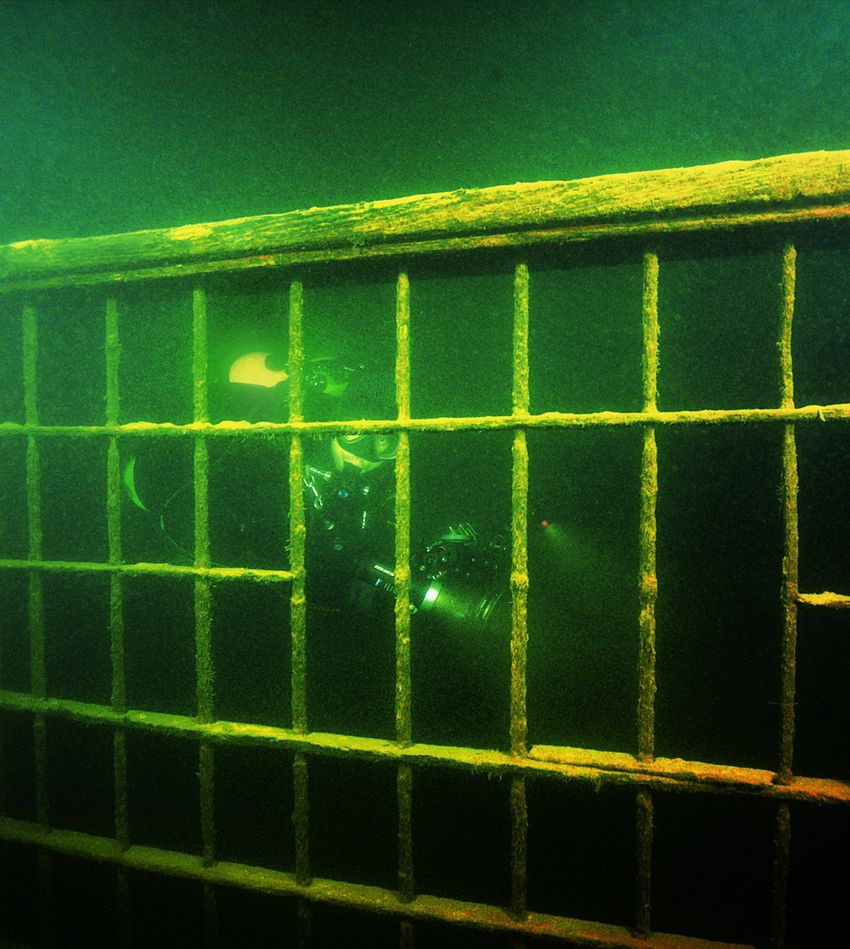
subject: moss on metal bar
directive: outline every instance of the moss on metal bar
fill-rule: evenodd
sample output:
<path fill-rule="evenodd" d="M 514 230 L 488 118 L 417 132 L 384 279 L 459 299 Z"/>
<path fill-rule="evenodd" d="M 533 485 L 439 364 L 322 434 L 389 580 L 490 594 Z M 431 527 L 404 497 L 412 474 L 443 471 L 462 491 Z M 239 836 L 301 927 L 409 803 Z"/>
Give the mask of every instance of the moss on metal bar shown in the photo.
<path fill-rule="evenodd" d="M 23 357 L 24 411 L 26 424 L 30 426 L 38 425 L 37 374 L 38 350 L 38 329 L 36 309 L 31 304 L 25 304 L 23 308 L 22 323 Z"/>
<path fill-rule="evenodd" d="M 31 433 L 27 438 L 26 453 L 26 490 L 28 549 L 28 561 L 41 561 L 42 539 L 40 455 L 37 437 Z M 46 673 L 44 649 L 44 627 L 42 581 L 40 574 L 34 571 L 29 574 L 29 616 L 31 689 L 35 695 L 44 695 L 46 690 Z M 38 345 L 38 328 L 36 311 L 30 304 L 23 307 L 23 373 L 25 421 L 28 426 L 38 425 L 37 375 Z"/>
<path fill-rule="evenodd" d="M 156 576 L 176 578 L 203 576 L 213 581 L 248 580 L 260 583 L 290 582 L 293 578 L 293 571 L 257 568 L 225 567 L 202 567 L 164 563 L 152 563 L 114 564 L 101 562 L 49 561 L 36 561 L 16 559 L 0 559 L 0 569 L 23 569 L 38 572 L 97 573 L 112 573 L 131 576 Z"/>
<path fill-rule="evenodd" d="M 588 227 L 601 236 L 613 229 L 681 226 L 681 218 L 698 218 L 702 230 L 718 219 L 727 226 L 741 216 L 757 219 L 774 214 L 832 213 L 850 198 L 850 151 L 814 152 L 749 161 L 591 177 L 574 181 L 536 182 L 432 194 L 124 234 L 62 240 L 28 240 L 0 247 L 0 285 L 52 276 L 85 275 L 175 264 L 186 265 L 247 257 L 262 265 L 270 255 L 315 253 L 327 261 L 340 254 L 369 258 L 389 248 L 410 253 L 422 242 L 436 242 L 438 251 L 450 249 L 453 241 L 476 241 L 485 246 L 509 241 L 529 243 L 529 234 Z"/>
<path fill-rule="evenodd" d="M 657 384 L 659 352 L 658 290 L 659 282 L 659 259 L 657 253 L 649 252 L 644 255 L 643 267 L 642 312 L 643 345 L 642 352 L 642 371 L 643 407 L 645 412 L 655 412 L 657 408 Z"/>
<path fill-rule="evenodd" d="M 111 674 L 111 703 L 119 710 L 123 709 L 125 700 L 125 678 L 123 590 L 120 572 L 115 571 L 110 574 L 110 606 L 109 611 Z M 121 523 L 121 508 L 122 494 L 119 445 L 117 436 L 110 435 L 107 453 L 107 494 L 106 498 L 109 562 L 113 567 L 122 563 Z M 120 411 L 119 374 L 120 349 L 118 304 L 114 296 L 106 300 L 105 321 L 106 382 L 106 425 L 118 425 Z"/>
<path fill-rule="evenodd" d="M 524 774 L 512 775 L 511 783 L 511 913 L 518 920 L 524 919 L 528 916 L 527 893 L 527 855 L 528 815 L 526 791 L 526 779 Z"/>
<path fill-rule="evenodd" d="M 656 605 L 658 584 L 656 569 L 658 462 L 655 426 L 647 423 L 643 432 L 640 486 L 639 539 L 639 634 L 637 732 L 638 761 L 651 763 L 654 759 L 656 670 Z M 642 388 L 644 413 L 657 413 L 657 386 L 660 330 L 658 312 L 659 262 L 657 253 L 649 252 L 644 255 L 642 301 Z M 636 795 L 636 818 L 635 931 L 638 936 L 647 937 L 651 930 L 652 906 L 652 853 L 654 829 L 654 803 L 650 789 L 640 788 Z"/>
<path fill-rule="evenodd" d="M 195 664 L 197 719 L 205 723 L 213 720 L 215 696 L 212 651 L 212 598 L 209 574 L 196 575 L 194 581 Z M 194 566 L 207 569 L 211 563 L 209 530 L 209 452 L 206 437 L 200 433 L 195 437 L 193 468 L 194 492 Z M 194 423 L 208 424 L 207 298 L 204 288 L 196 287 L 193 291 L 193 349 L 192 370 Z M 213 744 L 208 739 L 201 739 L 198 749 L 198 782 L 203 866 L 208 867 L 215 863 L 216 837 L 215 810 L 215 756 Z M 204 923 L 210 946 L 214 944 L 218 921 L 212 887 L 204 886 Z"/>
<path fill-rule="evenodd" d="M 398 863 L 399 897 L 403 902 L 413 900 L 415 893 L 413 841 L 413 815 L 413 770 L 409 764 L 402 763 L 398 765 L 397 776 L 398 830 Z"/>
<path fill-rule="evenodd" d="M 395 680 L 395 716 L 396 738 L 402 744 L 409 744 L 412 738 L 411 690 L 410 511 L 411 502 L 409 434 L 405 431 L 400 431 L 395 463 L 395 521 L 394 558 L 396 675 Z M 410 416 L 410 285 L 407 273 L 402 271 L 398 275 L 396 291 L 396 351 L 395 384 L 399 424 L 405 425 Z"/>
<path fill-rule="evenodd" d="M 812 207 L 771 209 L 704 214 L 690 213 L 661 219 L 645 218 L 637 220 L 550 226 L 498 233 L 403 240 L 367 247 L 359 245 L 242 255 L 226 259 L 202 259 L 197 261 L 135 266 L 129 263 L 121 269 L 13 277 L 4 281 L 0 276 L 0 295 L 23 291 L 33 292 L 51 289 L 128 285 L 140 281 L 179 279 L 210 274 L 237 274 L 243 271 L 270 270 L 333 265 L 350 266 L 359 262 L 387 262 L 398 259 L 406 263 L 414 256 L 443 256 L 451 254 L 502 251 L 527 251 L 535 247 L 558 246 L 565 248 L 565 260 L 569 260 L 569 245 L 606 241 L 664 238 L 672 236 L 727 234 L 733 236 L 747 230 L 850 223 L 850 204 L 823 203 Z"/>
<path fill-rule="evenodd" d="M 201 287 L 195 287 L 192 294 L 193 322 L 193 351 L 192 370 L 193 392 L 193 417 L 196 422 L 208 420 L 207 376 L 208 378 L 206 291 Z"/>
<path fill-rule="evenodd" d="M 652 793 L 646 789 L 639 789 L 636 793 L 636 834 L 635 847 L 636 861 L 634 925 L 636 935 L 646 939 L 651 932 L 652 906 L 652 853 L 654 833 L 654 803 Z"/>
<path fill-rule="evenodd" d="M 516 265 L 514 273 L 513 295 L 513 362 L 512 401 L 513 415 L 527 415 L 530 409 L 529 366 L 529 309 L 530 275 L 527 263 L 521 262 Z"/>
<path fill-rule="evenodd" d="M 39 823 L 47 825 L 50 819 L 49 796 L 47 773 L 47 723 L 46 716 L 38 712 L 33 718 L 35 773 L 35 793 L 36 817 Z"/>
<path fill-rule="evenodd" d="M 308 887 L 312 882 L 310 870 L 309 847 L 309 809 L 308 764 L 306 756 L 303 752 L 297 752 L 293 763 L 294 785 L 294 797 L 293 820 L 295 839 L 295 881 L 299 886 Z"/>
<path fill-rule="evenodd" d="M 211 594 L 208 575 L 195 575 L 194 587 L 195 660 L 197 715 L 201 721 L 209 721 L 213 718 L 214 695 L 214 675 L 211 646 L 212 611 Z M 194 566 L 203 569 L 210 567 L 209 520 L 209 459 L 207 442 L 202 435 L 195 439 L 193 467 L 194 487 Z M 197 287 L 193 292 L 193 356 L 192 369 L 194 417 L 195 422 L 204 423 L 208 421 L 207 389 L 207 320 L 206 295 L 203 289 Z"/>
<path fill-rule="evenodd" d="M 850 804 L 850 782 L 838 780 L 797 776 L 787 787 L 776 783 L 775 772 L 678 759 L 657 758 L 645 763 L 630 754 L 555 746 L 533 746 L 525 758 L 501 751 L 416 743 L 406 747 L 393 740 L 316 732 L 302 733 L 279 727 L 222 721 L 203 723 L 192 717 L 132 709 L 120 714 L 109 706 L 0 690 L 0 709 L 34 714 L 55 715 L 85 724 L 127 727 L 190 740 L 206 739 L 229 745 L 258 745 L 289 748 L 299 752 L 428 766 L 447 766 L 475 772 L 511 775 L 516 773 L 545 776 L 597 786 L 603 783 L 699 793 L 752 794 L 778 800 L 825 803 Z"/>
<path fill-rule="evenodd" d="M 30 687 L 33 695 L 36 699 L 46 696 L 47 686 L 43 584 L 43 575 L 38 571 L 29 571 L 28 591 L 28 626 L 30 642 Z M 26 459 L 26 494 L 29 561 L 39 561 L 42 555 L 42 525 L 40 455 L 37 437 L 31 434 L 27 436 Z M 27 304 L 23 309 L 22 324 L 23 346 L 23 374 L 25 421 L 29 425 L 38 425 L 37 372 L 38 348 L 38 320 L 35 308 Z M 33 718 L 33 730 L 36 818 L 45 827 L 49 821 L 49 802 L 47 778 L 47 739 L 45 714 L 37 711 Z M 39 886 L 45 925 L 49 927 L 52 914 L 50 895 L 52 872 L 50 862 L 47 858 L 39 860 Z"/>
<path fill-rule="evenodd" d="M 290 473 L 290 563 L 292 582 L 290 602 L 291 656 L 291 711 L 293 728 L 302 732 L 307 730 L 306 680 L 307 672 L 306 637 L 305 550 L 306 533 L 302 487 L 303 477 L 303 453 L 300 436 L 294 435 L 291 440 L 289 461 Z"/>
<path fill-rule="evenodd" d="M 123 727 L 123 722 L 119 722 L 113 736 L 114 803 L 114 816 L 115 836 L 120 845 L 124 848 L 130 846 L 129 821 L 128 786 L 128 768 L 126 742 L 126 732 Z"/>
<path fill-rule="evenodd" d="M 212 610 L 212 601 L 210 585 L 206 578 L 196 577 L 194 581 L 195 660 L 196 668 L 196 706 L 199 719 L 206 722 L 212 721 L 214 712 L 214 674 L 211 644 Z"/>
<path fill-rule="evenodd" d="M 795 720 L 797 611 L 797 599 L 799 587 L 799 552 L 798 479 L 795 425 L 787 424 L 784 429 L 782 455 L 782 493 L 783 515 L 782 608 L 784 618 L 781 649 L 780 721 L 779 752 L 777 781 L 784 785 L 792 781 L 792 769 Z M 784 249 L 782 269 L 782 314 L 780 328 L 779 349 L 783 408 L 793 408 L 793 376 L 791 340 L 795 298 L 796 272 L 796 250 L 791 244 Z"/>
<path fill-rule="evenodd" d="M 528 528 L 528 470 L 529 460 L 526 433 L 522 427 L 514 432 L 512 448 L 512 497 L 511 558 L 511 647 L 510 741 L 512 754 L 525 755 L 527 750 L 527 599 L 529 582 L 527 556 Z M 518 263 L 515 269 L 514 280 L 513 352 L 513 376 L 512 385 L 513 415 L 519 417 L 527 415 L 529 407 L 529 344 L 528 340 L 529 302 L 529 272 L 526 263 Z"/>
<path fill-rule="evenodd" d="M 105 319 L 106 394 L 106 425 L 118 425 L 120 414 L 119 373 L 120 351 L 118 308 L 117 298 L 111 296 L 106 299 Z"/>
<path fill-rule="evenodd" d="M 817 594 L 813 593 L 808 594 L 800 593 L 797 594 L 797 602 L 806 604 L 812 606 L 829 608 L 846 609 L 850 608 L 850 595 L 836 593 L 825 591 Z"/>
<path fill-rule="evenodd" d="M 795 301 L 797 252 L 794 245 L 788 244 L 783 248 L 781 286 L 782 295 L 778 347 L 780 367 L 780 383 L 781 405 L 786 408 L 794 408 L 794 388 L 792 358 L 792 332 Z"/>
<path fill-rule="evenodd" d="M 122 574 L 115 570 L 110 575 L 109 614 L 111 676 L 111 705 L 118 714 L 123 713 L 126 707 L 125 653 Z M 119 367 L 120 359 L 119 313 L 117 301 L 113 296 L 106 300 L 105 317 L 106 388 L 106 425 L 118 425 L 120 413 Z M 121 504 L 122 494 L 118 437 L 112 434 L 109 440 L 107 455 L 107 529 L 110 566 L 117 567 L 122 561 L 121 526 Z M 113 736 L 114 825 L 116 839 L 121 849 L 129 846 L 128 768 L 125 730 L 121 725 L 116 725 Z M 123 920 L 122 925 L 129 930 L 128 891 L 121 896 L 122 887 L 126 890 L 126 874 L 119 873 L 119 915 Z"/>
<path fill-rule="evenodd" d="M 410 508 L 411 502 L 409 433 L 400 430 L 395 463 L 394 603 L 396 662 L 395 687 L 395 719 L 396 739 L 400 746 L 409 746 L 412 739 L 411 693 Z M 409 764 L 400 762 L 397 771 L 398 845 L 398 873 L 399 899 L 405 903 L 413 900 L 415 893 L 413 846 L 413 772 Z M 410 281 L 406 271 L 400 271 L 397 278 L 396 291 L 396 344 L 395 389 L 398 421 L 403 424 L 409 420 L 411 396 L 410 365 Z M 399 937 L 403 941 L 406 936 L 403 925 Z"/>
<path fill-rule="evenodd" d="M 114 570 L 110 572 L 109 605 L 110 652 L 111 668 L 111 702 L 119 710 L 124 707 L 126 690 L 122 571 Z M 109 447 L 107 463 L 108 471 L 108 492 L 107 505 L 110 567 L 120 566 L 121 556 L 120 511 L 120 475 L 117 443 L 112 441 Z"/>
<path fill-rule="evenodd" d="M 650 424 L 672 426 L 732 424 L 850 422 L 850 402 L 789 408 L 709 409 L 696 410 L 628 412 L 606 411 L 587 413 L 548 412 L 525 415 L 521 413 L 508 415 L 412 418 L 404 423 L 398 419 L 270 422 L 232 422 L 176 424 L 170 423 L 134 422 L 121 425 L 69 426 L 36 425 L 6 422 L 0 424 L 0 437 L 18 437 L 26 435 L 41 437 L 102 437 L 128 435 L 145 438 L 184 437 L 231 437 L 288 435 L 293 433 L 325 436 L 333 434 L 414 431 L 488 431 L 495 430 L 626 427 Z"/>
<path fill-rule="evenodd" d="M 306 695 L 307 679 L 305 569 L 306 526 L 303 491 L 304 464 L 301 436 L 293 431 L 290 443 L 289 470 L 290 538 L 290 565 L 292 576 L 292 588 L 290 598 L 291 661 L 291 705 L 292 733 L 305 735 L 308 729 Z M 301 383 L 304 356 L 303 343 L 303 285 L 298 281 L 292 281 L 289 292 L 288 363 L 289 372 L 288 399 L 289 422 L 300 423 L 303 418 Z M 297 750 L 293 765 L 293 789 L 294 799 L 293 820 L 295 839 L 295 883 L 302 888 L 310 885 L 309 833 L 308 762 L 302 750 Z M 299 932 L 309 933 L 310 921 L 307 904 L 299 904 Z"/>
<path fill-rule="evenodd" d="M 305 558 L 306 527 L 303 490 L 304 460 L 300 435 L 293 433 L 290 444 L 289 468 L 290 542 L 290 567 L 292 582 L 290 602 L 291 656 L 291 701 L 292 727 L 297 732 L 307 732 L 306 679 L 307 674 L 306 635 Z M 296 281 L 290 285 L 289 307 L 288 365 L 289 369 L 289 420 L 293 423 L 301 422 L 303 416 L 301 389 L 300 383 L 304 356 L 303 345 L 303 285 Z"/>
<path fill-rule="evenodd" d="M 644 427 L 643 436 L 640 483 L 639 539 L 639 652 L 638 656 L 637 757 L 641 762 L 653 762 L 655 753 L 656 633 L 656 607 L 658 583 L 656 570 L 658 463 L 655 427 L 649 424 Z M 650 789 L 642 788 L 636 792 L 634 924 L 636 935 L 647 938 L 651 931 L 652 909 L 652 855 L 654 831 L 654 802 Z M 658 313 L 659 259 L 655 252 L 646 252 L 643 263 L 642 311 L 642 382 L 643 408 L 646 413 L 657 412 L 659 345 L 660 330 Z"/>
<path fill-rule="evenodd" d="M 634 949 L 721 949 L 736 949 L 735 945 L 664 933 L 654 933 L 647 939 L 636 936 L 624 927 L 534 912 L 519 920 L 500 907 L 419 894 L 413 901 L 402 902 L 396 892 L 378 887 L 325 879 L 314 879 L 306 888 L 293 873 L 222 861 L 205 867 L 201 856 L 136 845 L 123 851 L 114 840 L 69 830 L 47 830 L 31 822 L 0 817 L 0 838 L 126 868 L 200 881 L 206 884 L 236 887 L 269 894 L 340 906 L 356 910 L 394 915 L 402 919 L 449 923 L 480 930 L 487 930 L 520 936 L 557 938 L 573 945 Z"/>
<path fill-rule="evenodd" d="M 639 594 L 639 638 L 637 726 L 638 732 L 638 757 L 642 760 L 651 760 L 654 754 L 654 709 L 656 686 L 656 626 L 655 609 L 657 596 L 656 551 L 657 528 L 656 511 L 658 488 L 658 463 L 655 430 L 651 424 L 644 427 L 640 483 Z M 643 335 L 642 380 L 645 413 L 650 414 L 656 412 L 659 338 L 658 303 L 659 262 L 656 253 L 646 253 L 644 261 L 642 315 Z"/>
<path fill-rule="evenodd" d="M 201 740 L 198 749 L 198 775 L 200 795 L 200 814 L 202 849 L 202 857 L 204 866 L 211 866 L 216 860 L 216 834 L 214 792 L 214 777 L 215 761 L 213 744 L 208 740 Z"/>

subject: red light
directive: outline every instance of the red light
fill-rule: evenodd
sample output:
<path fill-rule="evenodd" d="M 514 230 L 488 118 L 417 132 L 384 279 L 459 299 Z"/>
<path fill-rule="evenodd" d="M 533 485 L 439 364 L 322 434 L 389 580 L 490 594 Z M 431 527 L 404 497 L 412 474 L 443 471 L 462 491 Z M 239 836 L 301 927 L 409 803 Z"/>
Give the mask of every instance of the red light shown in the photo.
<path fill-rule="evenodd" d="M 549 521 L 545 519 L 541 520 L 540 525 L 543 529 L 547 528 L 549 525 Z"/>

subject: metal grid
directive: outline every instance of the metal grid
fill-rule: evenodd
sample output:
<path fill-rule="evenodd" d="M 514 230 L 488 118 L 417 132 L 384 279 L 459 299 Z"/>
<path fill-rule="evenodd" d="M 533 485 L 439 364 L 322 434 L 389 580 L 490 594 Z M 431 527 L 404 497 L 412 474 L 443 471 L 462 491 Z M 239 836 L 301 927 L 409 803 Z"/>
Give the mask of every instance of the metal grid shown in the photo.
<path fill-rule="evenodd" d="M 796 425 L 849 420 L 850 404 L 795 407 L 791 351 L 797 253 L 792 239 L 782 249 L 781 324 L 777 342 L 782 383 L 779 407 L 725 410 L 659 411 L 657 405 L 659 242 L 667 232 L 701 233 L 759 228 L 774 241 L 769 228 L 816 225 L 850 218 L 843 185 L 834 186 L 836 163 L 843 174 L 847 153 L 835 153 L 832 178 L 817 169 L 826 194 L 802 209 L 784 194 L 754 211 L 749 203 L 732 212 L 720 186 L 717 211 L 683 216 L 674 195 L 664 213 L 634 221 L 625 216 L 566 224 L 561 216 L 531 232 L 519 214 L 517 228 L 484 226 L 482 235 L 446 233 L 442 243 L 419 221 L 416 242 L 396 243 L 336 245 L 325 235 L 323 247 L 164 264 L 158 259 L 122 260 L 121 278 L 162 280 L 187 273 L 296 266 L 289 288 L 289 414 L 287 423 L 210 423 L 207 402 L 207 299 L 202 277 L 193 288 L 193 420 L 190 424 L 119 422 L 120 292 L 110 291 L 105 301 L 106 413 L 104 425 L 58 426 L 39 423 L 37 375 L 39 289 L 113 282 L 117 271 L 100 265 L 69 274 L 56 267 L 47 248 L 14 247 L 4 289 L 22 292 L 24 423 L 0 423 L 0 437 L 26 439 L 27 559 L 0 559 L 0 571 L 28 571 L 31 692 L 0 691 L 0 709 L 34 716 L 36 821 L 0 817 L 0 838 L 39 847 L 40 894 L 45 942 L 57 922 L 50 917 L 53 850 L 117 865 L 121 937 L 129 941 L 129 868 L 191 878 L 203 882 L 208 942 L 216 940 L 215 886 L 230 885 L 297 898 L 304 939 L 308 939 L 310 903 L 327 902 L 399 917 L 401 945 L 412 945 L 415 920 L 436 920 L 521 935 L 545 935 L 576 944 L 681 946 L 709 944 L 701 940 L 652 932 L 653 791 L 670 790 L 767 797 L 776 802 L 771 944 L 784 943 L 792 802 L 850 803 L 850 788 L 844 781 L 797 776 L 792 771 L 797 603 L 826 608 L 850 608 L 850 595 L 798 591 Z M 657 427 L 757 423 L 783 426 L 783 513 L 784 523 L 781 730 L 777 772 L 655 757 L 656 502 L 658 493 Z M 527 430 L 538 429 L 639 426 L 643 436 L 640 484 L 639 653 L 636 755 L 528 744 L 526 712 L 528 487 Z M 512 492 L 510 750 L 505 752 L 412 743 L 410 640 L 410 431 L 512 430 Z M 395 531 L 395 741 L 309 731 L 307 708 L 305 545 L 302 437 L 311 433 L 397 431 Z M 636 237 L 650 244 L 643 252 L 643 407 L 640 412 L 529 412 L 529 256 L 524 247 Z M 471 253 L 494 246 L 509 247 L 514 258 L 513 407 L 508 416 L 413 419 L 410 413 L 410 282 L 405 262 L 412 254 Z M 304 294 L 298 264 L 334 263 L 357 257 L 401 257 L 396 280 L 396 419 L 305 422 L 300 393 Z M 623 785 L 635 789 L 635 914 L 632 929 L 527 911 L 527 777 L 544 774 L 582 783 Z M 508 909 L 418 894 L 413 865 L 413 771 L 421 764 L 490 771 L 510 779 L 511 833 L 511 897 Z M 360 757 L 397 765 L 398 890 L 313 878 L 310 867 L 308 772 L 310 754 Z M 213 583 L 289 583 L 291 618 L 291 729 L 214 720 L 214 673 L 211 649 Z M 289 439 L 290 569 L 275 570 L 212 566 L 209 540 L 209 439 L 273 435 Z M 194 577 L 194 601 L 197 715 L 191 717 L 125 707 L 123 591 L 125 578 L 141 575 Z M 216 859 L 215 747 L 227 744 L 270 744 L 294 751 L 294 870 L 281 872 Z M 119 443 L 126 438 L 188 438 L 194 443 L 195 543 L 193 565 L 126 563 L 122 559 Z M 47 691 L 43 576 L 54 572 L 109 575 L 112 688 L 109 706 L 48 697 Z M 129 821 L 126 734 L 132 728 L 197 741 L 202 850 L 197 855 L 134 845 Z M 40 440 L 56 437 L 107 440 L 108 561 L 104 563 L 44 561 L 42 554 Z M 104 838 L 51 827 L 47 783 L 46 721 L 54 715 L 108 728 L 114 733 L 115 836 Z M 28 276 L 13 271 L 17 251 L 37 266 Z M 527 207 L 528 198 L 517 185 L 517 207 Z M 721 165 L 713 180 L 727 179 Z M 378 206 L 374 221 L 386 219 Z"/>

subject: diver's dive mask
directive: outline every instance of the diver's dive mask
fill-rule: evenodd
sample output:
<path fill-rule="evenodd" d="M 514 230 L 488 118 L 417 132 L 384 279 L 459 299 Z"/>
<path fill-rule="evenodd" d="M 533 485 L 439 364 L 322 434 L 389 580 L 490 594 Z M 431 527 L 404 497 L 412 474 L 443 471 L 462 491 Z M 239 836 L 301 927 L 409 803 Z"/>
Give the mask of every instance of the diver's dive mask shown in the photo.
<path fill-rule="evenodd" d="M 342 471 L 346 465 L 350 465 L 363 472 L 374 470 L 386 462 L 395 458 L 398 446 L 398 435 L 394 433 L 384 433 L 364 434 L 357 433 L 334 437 L 331 448 L 334 465 L 337 471 Z"/>
<path fill-rule="evenodd" d="M 272 352 L 254 351 L 241 355 L 230 364 L 228 382 L 267 388 L 273 388 L 289 379 L 288 366 L 280 361 Z M 363 368 L 345 366 L 333 357 L 326 357 L 306 361 L 303 368 L 303 390 L 336 398 L 342 396 L 348 387 L 350 376 Z"/>

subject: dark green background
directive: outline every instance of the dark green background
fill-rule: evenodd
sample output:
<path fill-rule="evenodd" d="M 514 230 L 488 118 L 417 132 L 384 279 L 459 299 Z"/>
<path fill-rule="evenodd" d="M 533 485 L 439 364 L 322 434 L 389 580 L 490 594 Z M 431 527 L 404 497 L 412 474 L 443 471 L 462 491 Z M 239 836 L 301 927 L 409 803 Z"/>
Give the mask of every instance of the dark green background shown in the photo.
<path fill-rule="evenodd" d="M 221 2 L 190 0 L 1 0 L 0 16 L 0 241 L 104 233 L 458 188 L 712 162 L 847 145 L 850 110 L 850 4 L 836 0 L 700 0 L 460 0 Z"/>

